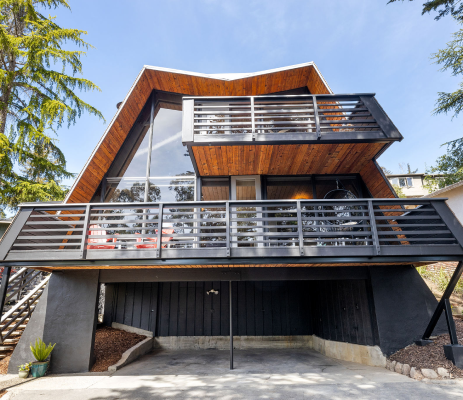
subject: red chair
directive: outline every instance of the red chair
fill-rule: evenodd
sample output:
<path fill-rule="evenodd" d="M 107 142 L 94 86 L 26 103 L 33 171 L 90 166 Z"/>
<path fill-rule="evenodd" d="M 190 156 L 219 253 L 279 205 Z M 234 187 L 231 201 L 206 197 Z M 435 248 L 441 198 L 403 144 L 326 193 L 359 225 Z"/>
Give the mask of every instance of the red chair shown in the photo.
<path fill-rule="evenodd" d="M 137 243 L 144 243 L 142 244 L 137 244 L 134 246 L 138 249 L 142 249 L 157 248 L 157 237 L 155 238 L 137 238 Z M 174 229 L 163 229 L 162 232 L 163 236 L 162 237 L 162 242 L 169 242 L 169 241 L 173 240 L 173 237 L 165 236 L 164 235 L 172 234 L 174 233 Z M 166 244 L 162 244 L 162 248 L 166 248 L 167 247 L 167 243 Z M 155 230 L 156 234 L 158 233 L 158 230 Z M 146 242 L 150 242 L 151 243 L 146 243 Z"/>
<path fill-rule="evenodd" d="M 105 244 L 109 242 L 114 243 L 118 240 L 115 238 L 89 238 L 87 243 L 95 243 L 91 245 L 87 245 L 87 249 L 115 249 L 116 245 L 112 244 L 111 245 Z M 102 228 L 98 225 L 90 225 L 90 229 L 88 232 L 89 235 L 105 235 L 107 234 L 105 230 L 101 229 Z"/>

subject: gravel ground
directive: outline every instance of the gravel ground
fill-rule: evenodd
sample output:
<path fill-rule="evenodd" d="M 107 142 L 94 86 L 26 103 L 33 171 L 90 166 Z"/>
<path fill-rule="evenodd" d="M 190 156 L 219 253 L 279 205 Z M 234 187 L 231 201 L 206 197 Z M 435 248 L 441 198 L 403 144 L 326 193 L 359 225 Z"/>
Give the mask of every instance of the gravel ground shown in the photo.
<path fill-rule="evenodd" d="M 414 344 L 402 349 L 390 356 L 390 360 L 399 362 L 403 364 L 407 364 L 418 369 L 426 368 L 435 370 L 439 367 L 445 368 L 450 372 L 453 377 L 459 378 L 463 378 L 463 370 L 458 368 L 449 360 L 444 355 L 443 345 L 451 343 L 448 333 L 437 337 L 431 344 L 424 346 L 418 346 Z M 463 343 L 463 320 L 455 319 L 456 330 L 458 339 L 460 343 Z"/>
<path fill-rule="evenodd" d="M 95 350 L 96 361 L 91 370 L 91 372 L 100 372 L 107 371 L 109 366 L 113 365 L 119 361 L 123 353 L 127 350 L 143 340 L 146 339 L 146 336 L 140 335 L 108 327 L 104 327 L 96 330 L 94 352 Z"/>

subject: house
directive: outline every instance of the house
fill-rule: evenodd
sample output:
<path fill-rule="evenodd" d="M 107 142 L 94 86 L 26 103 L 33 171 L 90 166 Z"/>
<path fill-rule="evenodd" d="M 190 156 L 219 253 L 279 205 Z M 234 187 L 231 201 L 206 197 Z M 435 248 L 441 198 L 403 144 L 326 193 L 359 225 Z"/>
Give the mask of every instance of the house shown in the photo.
<path fill-rule="evenodd" d="M 419 173 L 410 173 L 408 174 L 387 174 L 386 176 L 390 183 L 395 186 L 400 187 L 403 193 L 407 197 L 417 197 L 426 196 L 429 192 L 428 188 L 425 187 L 425 177 L 429 175 L 425 174 Z M 439 177 L 444 175 L 431 175 L 434 177 Z"/>
<path fill-rule="evenodd" d="M 101 283 L 105 285 L 104 323 L 110 326 L 114 322 L 153 332 L 159 345 L 171 348 L 220 348 L 246 341 L 246 346 L 311 346 L 332 356 L 382 366 L 386 356 L 420 338 L 438 304 L 414 267 L 434 261 L 460 261 L 463 257 L 463 229 L 442 198 L 399 199 L 375 160 L 402 136 L 373 94 L 334 94 L 313 62 L 250 74 L 205 74 L 144 66 L 62 204 L 23 204 L 0 245 L 0 263 L 4 266 L 22 266 L 52 272 L 51 279 L 11 359 L 12 368 L 27 360 L 29 342 L 40 336 L 46 342 L 57 343 L 52 360 L 52 371 L 62 373 L 88 371 L 93 361 L 93 345 L 97 315 L 97 301 Z M 445 323 L 441 319 L 434 332 L 445 332 Z"/>
<path fill-rule="evenodd" d="M 427 198 L 434 198 L 443 197 L 447 198 L 446 202 L 449 207 L 460 223 L 463 223 L 463 180 L 458 182 L 427 194 L 424 196 Z"/>

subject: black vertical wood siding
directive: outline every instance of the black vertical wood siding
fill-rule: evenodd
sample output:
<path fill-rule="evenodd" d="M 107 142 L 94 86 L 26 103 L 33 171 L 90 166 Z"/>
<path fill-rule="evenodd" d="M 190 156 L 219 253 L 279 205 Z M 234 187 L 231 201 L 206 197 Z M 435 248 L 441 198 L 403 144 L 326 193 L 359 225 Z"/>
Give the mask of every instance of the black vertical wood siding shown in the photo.
<path fill-rule="evenodd" d="M 377 344 L 376 322 L 368 287 L 368 280 L 343 280 L 341 281 L 294 281 L 232 282 L 232 290 L 234 335 L 243 336 L 314 335 L 330 340 L 371 345 Z M 109 326 L 113 321 L 155 332 L 155 336 L 229 336 L 229 282 L 162 282 L 160 283 L 129 283 L 107 284 L 104 322 Z M 207 294 L 211 289 L 220 292 Z"/>

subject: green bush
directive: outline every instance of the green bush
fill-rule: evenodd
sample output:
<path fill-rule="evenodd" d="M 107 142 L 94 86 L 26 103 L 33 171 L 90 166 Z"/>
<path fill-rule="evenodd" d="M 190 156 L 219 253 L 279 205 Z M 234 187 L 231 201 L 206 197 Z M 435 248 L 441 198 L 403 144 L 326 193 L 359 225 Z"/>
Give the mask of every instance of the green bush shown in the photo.
<path fill-rule="evenodd" d="M 30 344 L 30 348 L 33 355 L 38 362 L 42 362 L 46 361 L 48 357 L 54 348 L 56 344 L 56 343 L 52 346 L 50 342 L 48 346 L 41 340 L 43 339 L 39 338 L 35 340 L 35 345 Z"/>
<path fill-rule="evenodd" d="M 439 290 L 443 292 L 449 284 L 452 274 L 448 272 L 441 267 L 438 271 L 432 270 L 427 270 L 425 265 L 417 268 L 418 273 L 424 278 L 430 280 L 436 285 Z M 463 294 L 463 280 L 461 278 L 457 284 L 455 288 L 453 293 L 459 294 Z"/>

